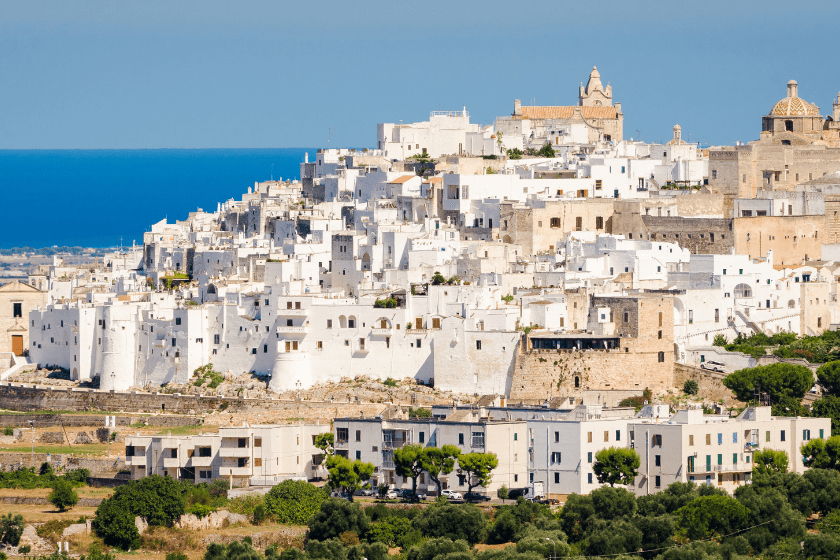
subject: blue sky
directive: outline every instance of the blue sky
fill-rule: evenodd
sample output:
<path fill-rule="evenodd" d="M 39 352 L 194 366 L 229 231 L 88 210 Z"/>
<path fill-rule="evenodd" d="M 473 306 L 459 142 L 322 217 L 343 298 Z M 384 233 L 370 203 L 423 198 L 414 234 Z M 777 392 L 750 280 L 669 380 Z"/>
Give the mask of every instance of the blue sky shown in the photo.
<path fill-rule="evenodd" d="M 0 148 L 224 148 L 325 146 L 373 146 L 377 122 L 423 121 L 431 110 L 468 108 L 475 122 L 491 123 L 496 115 L 510 114 L 515 97 L 527 104 L 576 104 L 577 88 L 595 64 L 625 112 L 625 135 L 649 141 L 669 138 L 673 124 L 679 121 L 685 138 L 713 145 L 756 139 L 760 130 L 760 119 L 785 92 L 785 82 L 796 78 L 801 96 L 828 114 L 840 88 L 836 39 L 830 27 L 840 14 L 837 0 L 763 1 L 612 1 L 444 2 L 356 1 L 336 2 L 133 0 L 74 1 L 4 0 L 0 6 Z"/>

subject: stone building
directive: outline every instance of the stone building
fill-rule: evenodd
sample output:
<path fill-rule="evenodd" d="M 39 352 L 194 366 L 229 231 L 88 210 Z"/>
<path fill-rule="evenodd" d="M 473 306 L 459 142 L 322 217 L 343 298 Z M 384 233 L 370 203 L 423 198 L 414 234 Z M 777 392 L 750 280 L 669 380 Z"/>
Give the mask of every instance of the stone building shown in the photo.
<path fill-rule="evenodd" d="M 579 101 L 577 106 L 523 106 L 519 100 L 514 100 L 514 113 L 509 117 L 501 117 L 496 120 L 496 129 L 506 134 L 521 134 L 527 138 L 546 138 L 550 143 L 556 129 L 568 130 L 569 127 L 583 127 L 586 132 L 586 139 L 589 143 L 602 142 L 620 143 L 623 139 L 623 115 L 620 102 L 613 104 L 613 97 L 611 85 L 604 87 L 596 67 L 593 68 L 585 87 L 581 84 L 579 92 Z"/>
<path fill-rule="evenodd" d="M 537 330 L 529 334 L 524 347 L 515 361 L 509 398 L 542 399 L 564 397 L 597 399 L 608 404 L 617 399 L 610 394 L 616 393 L 622 397 L 640 393 L 647 388 L 654 390 L 673 386 L 674 329 L 673 296 L 669 294 L 643 295 L 592 296 L 589 308 L 589 332 L 565 332 L 561 334 Z"/>
<path fill-rule="evenodd" d="M 840 170 L 840 111 L 840 103 L 833 103 L 834 114 L 824 119 L 820 114 L 817 106 L 798 97 L 798 84 L 792 80 L 787 85 L 787 96 L 776 103 L 767 115 L 762 117 L 762 129 L 759 140 L 743 145 L 711 148 L 709 154 L 709 186 L 713 191 L 722 193 L 729 198 L 754 198 L 758 190 L 793 190 L 795 185 Z"/>
<path fill-rule="evenodd" d="M 41 306 L 46 305 L 47 293 L 27 284 L 17 281 L 0 286 L 0 353 L 6 353 L 10 352 L 20 356 L 29 348 L 29 312 Z"/>

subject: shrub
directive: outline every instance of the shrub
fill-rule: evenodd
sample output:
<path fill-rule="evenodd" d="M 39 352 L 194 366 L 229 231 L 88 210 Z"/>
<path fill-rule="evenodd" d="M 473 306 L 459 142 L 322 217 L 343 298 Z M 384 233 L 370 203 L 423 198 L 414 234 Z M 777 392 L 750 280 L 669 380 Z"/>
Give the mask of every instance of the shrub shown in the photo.
<path fill-rule="evenodd" d="M 24 529 L 24 520 L 22 515 L 9 513 L 5 516 L 0 517 L 0 542 L 14 546 L 18 545 Z"/>
<path fill-rule="evenodd" d="M 69 482 L 59 478 L 55 483 L 54 487 L 48 498 L 49 501 L 58 509 L 63 512 L 73 507 L 78 503 L 79 499 L 78 495 Z"/>
<path fill-rule="evenodd" d="M 254 509 L 252 517 L 252 521 L 254 525 L 259 525 L 265 520 L 267 516 L 266 509 L 264 504 L 258 504 Z"/>
<path fill-rule="evenodd" d="M 287 480 L 272 488 L 264 498 L 265 514 L 280 523 L 302 525 L 307 524 L 312 516 L 320 511 L 323 503 L 328 497 L 326 490 L 315 486 L 305 481 Z"/>
<path fill-rule="evenodd" d="M 310 521 L 308 538 L 321 541 L 339 537 L 347 531 L 352 531 L 361 538 L 365 538 L 370 524 L 369 520 L 358 504 L 344 500 L 334 499 L 327 499 L 321 505 L 320 510 Z"/>
<path fill-rule="evenodd" d="M 202 519 L 211 513 L 216 510 L 209 506 L 200 503 L 196 503 L 189 507 L 188 512 L 196 516 L 197 518 Z"/>
<path fill-rule="evenodd" d="M 699 391 L 699 386 L 696 380 L 689 379 L 685 381 L 683 388 L 684 393 L 691 395 L 697 395 Z"/>
<path fill-rule="evenodd" d="M 4 435 L 7 436 L 13 436 L 14 434 L 14 428 L 10 427 L 5 427 L 4 430 Z"/>
<path fill-rule="evenodd" d="M 489 520 L 482 511 L 473 505 L 462 504 L 460 505 L 444 505 L 426 508 L 415 519 L 413 524 L 424 536 L 433 537 L 442 537 L 454 540 L 466 540 L 470 545 L 483 541 Z"/>
<path fill-rule="evenodd" d="M 398 383 L 397 380 L 394 379 L 390 377 L 389 377 L 382 383 L 386 386 L 391 387 L 396 387 Z"/>

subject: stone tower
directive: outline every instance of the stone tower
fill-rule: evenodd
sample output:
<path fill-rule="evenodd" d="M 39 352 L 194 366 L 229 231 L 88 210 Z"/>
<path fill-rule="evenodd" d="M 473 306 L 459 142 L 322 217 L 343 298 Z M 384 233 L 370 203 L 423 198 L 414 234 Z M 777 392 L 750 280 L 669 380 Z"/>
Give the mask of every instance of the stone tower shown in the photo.
<path fill-rule="evenodd" d="M 585 107 L 594 106 L 612 106 L 612 90 L 609 84 L 604 88 L 600 78 L 600 75 L 594 65 L 585 88 L 581 83 L 579 94 L 579 106 Z"/>

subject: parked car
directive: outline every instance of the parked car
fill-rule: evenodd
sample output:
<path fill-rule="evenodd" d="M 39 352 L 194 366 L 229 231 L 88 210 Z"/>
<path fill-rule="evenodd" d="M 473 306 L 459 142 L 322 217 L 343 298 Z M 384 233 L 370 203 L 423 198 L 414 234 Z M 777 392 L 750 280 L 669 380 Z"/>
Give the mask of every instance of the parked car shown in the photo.
<path fill-rule="evenodd" d="M 372 496 L 378 493 L 376 489 L 368 488 L 364 488 L 359 490 L 355 493 L 355 495 L 366 496 Z"/>
<path fill-rule="evenodd" d="M 476 492 L 468 492 L 463 496 L 466 501 L 474 502 L 483 501 L 488 501 L 492 499 L 490 497 Z"/>
<path fill-rule="evenodd" d="M 402 499 L 409 501 L 418 501 L 427 499 L 427 494 L 420 492 L 415 493 L 411 490 L 404 490 L 402 493 Z"/>
<path fill-rule="evenodd" d="M 332 491 L 330 495 L 331 498 L 335 498 L 349 500 L 351 495 L 345 492 L 336 491 Z"/>
<path fill-rule="evenodd" d="M 391 489 L 386 492 L 385 497 L 387 499 L 395 499 L 400 498 L 402 494 L 400 490 Z"/>
<path fill-rule="evenodd" d="M 710 360 L 700 364 L 701 369 L 723 373 L 725 373 L 725 365 L 722 363 L 717 361 Z"/>
<path fill-rule="evenodd" d="M 461 500 L 464 498 L 463 497 L 461 493 L 449 490 L 442 490 L 441 495 L 445 496 L 446 497 L 450 500 Z"/>

